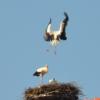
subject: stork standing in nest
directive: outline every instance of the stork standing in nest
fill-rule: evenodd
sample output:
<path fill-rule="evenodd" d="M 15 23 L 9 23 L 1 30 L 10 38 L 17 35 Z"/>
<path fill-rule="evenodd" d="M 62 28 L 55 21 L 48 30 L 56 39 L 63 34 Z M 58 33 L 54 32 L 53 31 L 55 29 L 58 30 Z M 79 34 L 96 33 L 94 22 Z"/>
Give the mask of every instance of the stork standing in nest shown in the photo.
<path fill-rule="evenodd" d="M 33 73 L 33 76 L 35 76 L 39 77 L 40 75 L 41 85 L 43 82 L 43 77 L 48 71 L 48 65 L 46 63 L 46 65 L 37 69 L 35 73 Z"/>
<path fill-rule="evenodd" d="M 68 22 L 69 18 L 67 13 L 65 11 L 64 13 L 65 19 L 64 17 L 63 21 L 61 21 L 60 25 L 59 30 L 55 31 L 52 30 L 51 25 L 51 18 L 50 20 L 47 27 L 45 32 L 44 35 L 44 40 L 51 43 L 51 45 L 55 47 L 59 44 L 60 40 L 67 40 L 66 31 L 65 33 L 66 27 L 68 24 Z"/>

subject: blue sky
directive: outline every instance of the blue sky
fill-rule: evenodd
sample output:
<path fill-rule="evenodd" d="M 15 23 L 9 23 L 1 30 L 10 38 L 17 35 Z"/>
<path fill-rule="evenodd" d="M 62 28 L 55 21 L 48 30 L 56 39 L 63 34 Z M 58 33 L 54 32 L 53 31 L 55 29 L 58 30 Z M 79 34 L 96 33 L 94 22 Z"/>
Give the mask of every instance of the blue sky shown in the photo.
<path fill-rule="evenodd" d="M 44 76 L 44 83 L 47 83 L 49 79 L 54 78 L 61 82 L 65 82 L 76 81 L 82 89 L 87 98 L 88 97 L 91 98 L 95 96 L 100 97 L 100 92 L 99 88 L 100 82 L 100 30 L 100 0 L 74 0 L 76 1 L 70 0 L 28 0 L 1 0 L 0 3 L 0 80 L 1 78 L 0 85 L 0 100 L 22 100 L 24 91 L 29 87 L 33 87 L 38 86 L 39 82 L 39 78 L 31 76 L 36 69 L 36 66 L 42 66 L 48 63 L 49 69 L 49 73 Z M 64 10 L 68 13 L 69 17 L 69 23 L 66 31 L 68 32 L 68 41 L 61 41 L 61 44 L 57 48 L 57 55 L 54 55 L 52 51 L 46 53 L 46 49 L 50 47 L 50 44 L 45 42 L 43 39 L 43 34 L 48 22 L 50 17 L 52 18 L 52 23 L 54 28 L 57 29 L 59 26 L 60 20 L 64 19 L 63 14 Z"/>

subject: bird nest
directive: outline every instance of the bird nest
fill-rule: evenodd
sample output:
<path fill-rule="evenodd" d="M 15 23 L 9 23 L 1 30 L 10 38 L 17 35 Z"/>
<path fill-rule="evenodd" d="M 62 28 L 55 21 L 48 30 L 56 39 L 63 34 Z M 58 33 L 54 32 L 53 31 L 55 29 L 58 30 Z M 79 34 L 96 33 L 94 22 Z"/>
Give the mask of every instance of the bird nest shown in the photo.
<path fill-rule="evenodd" d="M 67 100 L 65 99 L 72 100 L 78 100 L 80 95 L 82 95 L 82 92 L 79 87 L 71 83 L 65 83 L 67 84 L 63 83 L 62 84 L 60 83 L 57 83 L 53 84 L 49 84 L 43 85 L 39 87 L 32 88 L 28 88 L 25 92 L 24 96 L 25 100 L 56 100 L 54 99 L 61 100 Z"/>

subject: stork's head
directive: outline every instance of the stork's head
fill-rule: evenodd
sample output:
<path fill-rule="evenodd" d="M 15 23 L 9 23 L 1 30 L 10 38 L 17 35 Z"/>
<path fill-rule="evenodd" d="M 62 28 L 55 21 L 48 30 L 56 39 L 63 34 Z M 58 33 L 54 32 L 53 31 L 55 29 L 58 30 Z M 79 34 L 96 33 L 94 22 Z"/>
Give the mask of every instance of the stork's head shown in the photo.
<path fill-rule="evenodd" d="M 44 66 L 48 67 L 48 64 L 47 64 Z"/>

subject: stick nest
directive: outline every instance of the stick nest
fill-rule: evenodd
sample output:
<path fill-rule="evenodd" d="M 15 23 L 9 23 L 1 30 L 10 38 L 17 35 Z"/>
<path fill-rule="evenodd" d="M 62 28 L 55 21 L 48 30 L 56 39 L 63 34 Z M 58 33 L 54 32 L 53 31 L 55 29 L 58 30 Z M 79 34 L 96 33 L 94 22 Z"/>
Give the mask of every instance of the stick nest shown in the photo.
<path fill-rule="evenodd" d="M 65 99 L 72 100 L 78 100 L 80 95 L 82 95 L 82 92 L 79 87 L 72 83 L 56 83 L 54 84 L 46 84 L 39 87 L 31 88 L 27 88 L 29 89 L 25 90 L 24 96 L 25 100 L 58 100 L 56 99 L 61 100 L 67 100 Z"/>

